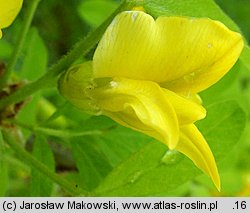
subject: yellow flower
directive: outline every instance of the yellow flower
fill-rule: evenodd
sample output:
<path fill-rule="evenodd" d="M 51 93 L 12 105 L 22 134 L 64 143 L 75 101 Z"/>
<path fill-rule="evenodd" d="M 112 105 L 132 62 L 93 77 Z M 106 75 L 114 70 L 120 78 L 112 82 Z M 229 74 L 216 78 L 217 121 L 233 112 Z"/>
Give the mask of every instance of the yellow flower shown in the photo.
<path fill-rule="evenodd" d="M 13 21 L 17 15 L 21 8 L 23 1 L 24 0 L 10 0 L 12 1 L 4 0 L 0 0 L 0 38 L 2 37 L 2 33 L 1 29 L 9 26 Z"/>
<path fill-rule="evenodd" d="M 59 89 L 64 96 L 76 106 L 81 109 L 108 116 L 120 124 L 138 131 L 150 136 L 165 144 L 171 149 L 177 150 L 191 159 L 195 165 L 209 175 L 218 189 L 220 189 L 220 180 L 214 157 L 206 141 L 194 124 L 198 120 L 203 119 L 206 115 L 206 111 L 201 104 L 201 100 L 197 94 L 215 83 L 227 73 L 237 60 L 243 47 L 242 35 L 231 31 L 221 23 L 207 18 L 159 17 L 155 20 L 149 15 L 141 11 L 126 11 L 119 14 L 108 27 L 97 48 L 92 61 L 73 67 L 60 78 Z"/>

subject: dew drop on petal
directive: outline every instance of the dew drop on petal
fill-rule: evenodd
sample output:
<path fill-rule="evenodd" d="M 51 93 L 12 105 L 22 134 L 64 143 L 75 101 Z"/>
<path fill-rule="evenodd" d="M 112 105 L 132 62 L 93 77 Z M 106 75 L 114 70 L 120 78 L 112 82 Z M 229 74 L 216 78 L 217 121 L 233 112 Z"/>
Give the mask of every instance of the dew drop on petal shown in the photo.
<path fill-rule="evenodd" d="M 192 78 L 193 77 L 195 76 L 195 72 L 193 72 L 189 74 Z"/>
<path fill-rule="evenodd" d="M 131 17 L 133 22 L 134 21 L 137 19 L 139 13 L 136 11 L 126 11 L 126 13 L 133 13 Z"/>
<path fill-rule="evenodd" d="M 118 83 L 114 81 L 112 81 L 111 80 L 110 85 L 112 88 L 116 88 L 118 85 Z"/>
<path fill-rule="evenodd" d="M 194 78 L 195 74 L 195 72 L 191 72 L 193 73 L 190 73 L 186 75 L 183 77 L 186 82 L 189 83 L 193 83 Z"/>
<path fill-rule="evenodd" d="M 209 49 L 213 47 L 213 44 L 212 43 L 208 43 L 208 47 Z"/>
<path fill-rule="evenodd" d="M 186 95 L 188 99 L 190 96 L 191 90 L 190 90 L 192 83 L 193 85 L 195 74 L 195 72 L 191 72 L 193 73 L 188 73 L 190 74 L 186 75 L 183 77 L 185 81 L 189 86 L 190 84 L 190 88 L 187 90 Z"/>
<path fill-rule="evenodd" d="M 132 16 L 133 21 L 135 21 L 138 15 L 138 13 L 136 11 Z"/>
<path fill-rule="evenodd" d="M 187 92 L 187 96 L 186 94 L 187 99 L 189 99 L 191 95 L 191 93 L 190 88 Z"/>

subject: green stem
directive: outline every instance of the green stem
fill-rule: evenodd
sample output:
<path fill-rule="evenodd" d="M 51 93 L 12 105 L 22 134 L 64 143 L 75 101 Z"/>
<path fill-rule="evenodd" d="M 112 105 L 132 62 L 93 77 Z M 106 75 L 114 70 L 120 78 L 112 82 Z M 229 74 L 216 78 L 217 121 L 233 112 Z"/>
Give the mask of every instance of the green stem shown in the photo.
<path fill-rule="evenodd" d="M 34 131 L 46 134 L 52 136 L 63 138 L 79 137 L 89 135 L 101 135 L 103 132 L 99 130 L 84 131 L 80 132 L 71 132 L 63 130 L 50 129 L 50 128 L 37 127 L 33 129 L 35 130 Z"/>
<path fill-rule="evenodd" d="M 104 133 L 104 130 L 99 130 L 81 131 L 73 131 L 61 130 L 49 128 L 42 127 L 36 126 L 31 125 L 16 121 L 13 121 L 13 124 L 15 124 L 26 129 L 27 129 L 32 132 L 39 132 L 44 134 L 61 138 L 65 138 L 78 137 L 89 135 L 100 135 Z"/>
<path fill-rule="evenodd" d="M 0 195 L 1 197 L 5 196 L 8 188 L 8 179 L 9 181 L 8 168 L 7 163 L 5 159 L 6 155 L 5 146 L 2 136 L 1 129 L 0 132 L 0 181 Z"/>
<path fill-rule="evenodd" d="M 8 105 L 13 104 L 25 99 L 28 96 L 42 89 L 48 88 L 50 86 L 56 84 L 56 77 L 60 74 L 72 64 L 75 60 L 81 56 L 85 55 L 95 44 L 97 44 L 100 39 L 108 26 L 113 19 L 115 15 L 124 10 L 130 9 L 135 5 L 134 1 L 124 1 L 111 16 L 101 25 L 94 31 L 88 35 L 82 40 L 78 42 L 70 52 L 65 56 L 60 59 L 58 63 L 52 66 L 47 72 L 47 73 L 36 81 L 26 85 L 10 95 L 0 100 L 0 109 L 1 109 Z"/>
<path fill-rule="evenodd" d="M 55 84 L 55 80 L 47 77 L 49 76 L 47 75 L 45 75 L 36 81 L 30 83 L 17 90 L 10 95 L 0 100 L 0 110 L 9 105 L 17 103 L 23 100 L 35 92 L 39 91 L 39 90 L 51 87 Z"/>
<path fill-rule="evenodd" d="M 18 58 L 22 49 L 23 45 L 29 29 L 33 18 L 37 7 L 40 1 L 41 0 L 31 0 L 28 5 L 28 7 L 26 13 L 25 12 L 26 15 L 24 19 L 23 26 L 18 37 L 17 43 L 16 43 L 9 62 L 6 68 L 0 81 L 0 90 L 5 86 L 10 76 L 12 70 L 15 65 Z"/>
<path fill-rule="evenodd" d="M 78 187 L 77 188 L 65 179 L 50 170 L 42 163 L 35 158 L 29 153 L 22 148 L 15 140 L 11 134 L 5 130 L 2 130 L 3 137 L 4 139 L 8 144 L 24 162 L 40 172 L 52 180 L 59 185 L 72 196 L 87 196 L 90 194 L 89 193 L 82 189 Z"/>

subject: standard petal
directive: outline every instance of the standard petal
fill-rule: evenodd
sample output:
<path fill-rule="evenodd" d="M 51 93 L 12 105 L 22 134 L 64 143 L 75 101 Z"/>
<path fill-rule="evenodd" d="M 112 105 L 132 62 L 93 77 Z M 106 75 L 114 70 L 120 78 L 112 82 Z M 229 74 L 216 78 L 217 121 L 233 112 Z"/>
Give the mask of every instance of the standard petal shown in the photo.
<path fill-rule="evenodd" d="M 0 37 L 1 39 L 2 35 L 1 29 L 6 27 L 10 25 L 13 21 L 17 15 L 20 10 L 22 6 L 23 0 L 14 0 L 8 1 L 4 0 L 0 0 L 0 33 Z"/>
<path fill-rule="evenodd" d="M 160 45 L 159 40 L 159 36 L 157 33 L 157 27 L 153 18 L 149 15 L 141 11 L 126 11 L 119 14 L 113 21 L 107 29 L 96 50 L 93 59 L 93 68 L 95 77 L 124 77 L 134 79 L 149 80 L 153 80 L 155 74 L 153 70 L 152 70 L 156 55 L 157 50 Z"/>
<path fill-rule="evenodd" d="M 0 13 L 0 28 L 4 28 L 10 25 L 13 21 L 20 10 L 23 2 L 23 0 L 14 0 L 8 1 L 4 0 L 0 0 L 0 8 L 1 6 Z"/>
<path fill-rule="evenodd" d="M 148 80 L 160 83 L 171 90 L 181 92 L 185 91 L 195 93 L 200 91 L 208 87 L 217 81 L 231 68 L 238 58 L 243 46 L 242 38 L 240 34 L 231 31 L 221 23 L 207 18 L 162 17 L 157 18 L 156 22 L 150 15 L 140 11 L 127 11 L 120 14 L 115 18 L 105 33 L 98 46 L 94 55 L 93 64 L 95 77 L 112 77 L 116 76 L 130 78 L 140 80 Z"/>
<path fill-rule="evenodd" d="M 160 54 L 160 68 L 163 72 L 163 80 L 160 82 L 165 82 L 168 88 L 173 91 L 178 92 L 196 93 L 207 88 L 216 82 L 225 75 L 237 60 L 243 47 L 243 41 L 241 35 L 228 29 L 226 26 L 219 22 L 206 18 L 200 18 L 166 17 L 161 17 L 156 20 L 163 36 L 163 41 L 162 45 L 167 49 L 167 51 L 162 48 L 162 53 Z"/>
<path fill-rule="evenodd" d="M 160 87 L 156 83 L 147 81 L 141 81 L 122 78 L 114 78 L 108 86 L 94 89 L 89 91 L 89 95 L 96 101 L 96 105 L 102 109 L 102 113 L 110 117 L 117 122 L 123 125 L 131 128 L 153 137 L 169 146 L 172 150 L 175 147 L 179 139 L 179 127 L 177 117 L 173 107 Z"/>
<path fill-rule="evenodd" d="M 196 166 L 206 173 L 206 174 L 210 176 L 218 190 L 220 190 L 220 178 L 218 172 L 218 171 L 214 157 L 206 141 L 194 124 L 192 124 L 181 127 L 180 132 L 180 139 L 176 149 L 184 154 L 192 160 Z"/>

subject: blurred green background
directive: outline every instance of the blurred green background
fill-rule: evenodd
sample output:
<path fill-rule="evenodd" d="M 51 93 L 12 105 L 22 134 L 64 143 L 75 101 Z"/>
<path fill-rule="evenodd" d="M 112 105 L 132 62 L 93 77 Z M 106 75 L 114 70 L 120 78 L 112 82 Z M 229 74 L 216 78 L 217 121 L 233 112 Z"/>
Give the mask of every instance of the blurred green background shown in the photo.
<path fill-rule="evenodd" d="M 120 1 L 110 0 L 45 0 L 40 3 L 22 53 L 15 68 L 16 73 L 12 80 L 21 78 L 31 81 L 36 79 L 43 74 L 47 67 L 53 64 L 61 57 L 69 51 L 74 44 L 94 29 L 118 7 Z M 40 160 L 63 176 L 90 190 L 96 187 L 101 180 L 117 165 L 124 159 L 140 148 L 150 140 L 148 137 L 137 134 L 133 135 L 131 131 L 117 126 L 116 132 L 103 139 L 105 144 L 100 143 L 100 139 L 94 136 L 61 140 L 52 136 L 46 138 L 32 134 L 27 129 L 15 130 L 18 137 L 25 142 L 27 150 L 32 150 L 34 139 L 40 141 L 39 147 L 33 148 L 34 156 L 40 156 Z M 238 144 L 231 150 L 220 164 L 220 171 L 223 187 L 221 193 L 217 192 L 209 179 L 204 175 L 200 175 L 196 178 L 187 182 L 174 190 L 151 195 L 156 196 L 250 196 L 250 126 L 249 122 Z M 110 129 L 117 125 L 105 117 L 92 118 L 88 115 L 77 110 L 69 104 L 65 104 L 65 100 L 59 95 L 56 89 L 40 92 L 34 96 L 17 116 L 19 121 L 31 124 L 41 123 L 48 127 L 59 128 L 76 128 L 88 130 L 97 126 Z M 21 161 L 13 157 L 13 152 L 7 148 L 4 160 L 8 165 L 2 167 L 2 171 L 6 168 L 8 176 L 0 176 L 0 196 L 62 196 L 67 195 L 54 184 L 26 165 Z M 222 98 L 227 99 L 234 99 L 238 101 L 249 117 L 250 99 L 250 73 L 239 61 L 233 69 L 240 72 L 228 74 L 223 81 L 201 95 L 206 106 Z M 247 41 L 250 42 L 250 0 L 215 0 L 221 8 L 240 28 Z M 4 38 L 0 43 L 0 60 L 6 62 L 9 58 L 21 24 L 28 1 L 24 1 L 23 10 L 13 25 L 4 31 Z M 62 116 L 49 123 L 43 123 L 55 111 Z M 91 59 L 94 49 L 85 56 L 80 57 L 79 61 Z M 115 153 L 110 152 L 111 146 L 120 150 Z M 111 155 L 107 157 L 100 149 L 104 150 Z M 45 144 L 49 140 L 49 147 Z M 35 72 L 29 72 L 35 68 Z M 41 153 L 47 153 L 44 157 Z M 70 143 L 74 144 L 72 149 Z"/>

